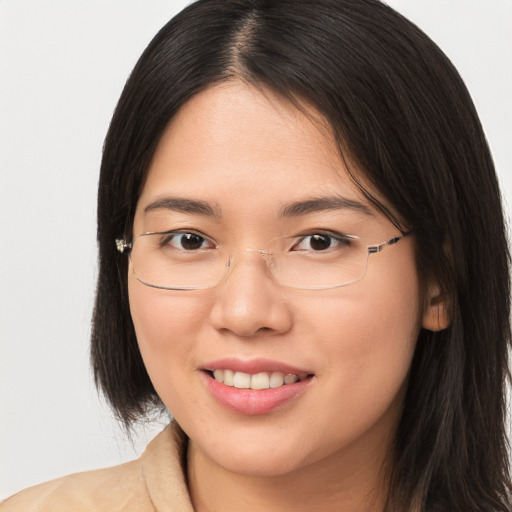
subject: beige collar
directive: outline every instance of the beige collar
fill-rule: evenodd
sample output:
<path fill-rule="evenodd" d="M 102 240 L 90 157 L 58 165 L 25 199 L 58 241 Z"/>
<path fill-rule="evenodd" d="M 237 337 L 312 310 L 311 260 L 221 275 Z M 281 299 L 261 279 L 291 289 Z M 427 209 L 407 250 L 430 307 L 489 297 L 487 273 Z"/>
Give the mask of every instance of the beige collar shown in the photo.
<path fill-rule="evenodd" d="M 147 491 L 156 511 L 161 512 L 193 512 L 193 508 L 187 488 L 185 464 L 188 439 L 177 423 L 173 422 L 150 443 L 140 459 L 144 479 Z"/>

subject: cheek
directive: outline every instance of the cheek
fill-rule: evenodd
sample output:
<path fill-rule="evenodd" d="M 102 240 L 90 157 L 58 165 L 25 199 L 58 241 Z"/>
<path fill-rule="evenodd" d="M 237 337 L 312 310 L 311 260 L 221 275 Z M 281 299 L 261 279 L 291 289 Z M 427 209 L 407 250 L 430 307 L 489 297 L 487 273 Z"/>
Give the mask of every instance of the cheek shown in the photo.
<path fill-rule="evenodd" d="M 186 370 L 194 367 L 193 348 L 195 342 L 201 337 L 200 333 L 205 323 L 200 321 L 205 307 L 204 300 L 195 299 L 179 293 L 175 294 L 164 290 L 160 291 L 143 285 L 134 279 L 129 278 L 129 292 L 130 308 L 140 351 L 146 368 L 156 390 L 165 402 L 165 398 L 160 392 L 164 386 L 172 386 L 171 380 L 177 381 L 185 374 Z"/>
<path fill-rule="evenodd" d="M 384 304 L 374 300 L 354 301 L 345 298 L 328 302 L 309 309 L 312 327 L 317 336 L 316 352 L 324 356 L 324 362 L 330 374 L 343 383 L 339 386 L 345 389 L 360 385 L 368 390 L 374 389 L 378 392 L 392 392 L 401 386 L 407 375 L 419 331 L 418 310 L 408 301 L 398 301 L 394 297 Z"/>
<path fill-rule="evenodd" d="M 307 312 L 311 329 L 316 333 L 317 341 L 314 353 L 323 357 L 322 365 L 332 390 L 344 390 L 339 400 L 345 405 L 340 411 L 352 410 L 352 417 L 372 421 L 369 416 L 382 414 L 395 400 L 399 400 L 406 381 L 420 328 L 421 317 L 420 292 L 416 272 L 410 260 L 404 260 L 403 265 L 393 265 L 401 271 L 374 266 L 374 271 L 368 273 L 364 280 L 356 285 L 348 287 L 342 293 L 327 295 L 316 301 L 310 301 Z"/>

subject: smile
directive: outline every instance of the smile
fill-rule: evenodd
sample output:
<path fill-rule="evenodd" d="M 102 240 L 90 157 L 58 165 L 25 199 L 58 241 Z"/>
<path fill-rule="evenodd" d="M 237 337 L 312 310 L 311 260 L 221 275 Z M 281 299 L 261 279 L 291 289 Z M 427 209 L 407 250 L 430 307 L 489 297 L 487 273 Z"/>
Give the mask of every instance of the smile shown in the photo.
<path fill-rule="evenodd" d="M 225 385 L 239 389 L 243 389 L 262 390 L 271 388 L 274 389 L 285 385 L 289 385 L 306 379 L 309 374 L 295 374 L 291 373 L 285 374 L 281 372 L 264 372 L 252 374 L 226 369 L 214 369 L 211 374 L 216 381 Z"/>
<path fill-rule="evenodd" d="M 266 414 L 296 402 L 316 380 L 315 374 L 309 373 L 303 369 L 294 368 L 287 365 L 264 360 L 248 362 L 229 359 L 212 364 L 201 372 L 204 384 L 215 401 L 224 407 L 236 413 L 250 416 Z"/>

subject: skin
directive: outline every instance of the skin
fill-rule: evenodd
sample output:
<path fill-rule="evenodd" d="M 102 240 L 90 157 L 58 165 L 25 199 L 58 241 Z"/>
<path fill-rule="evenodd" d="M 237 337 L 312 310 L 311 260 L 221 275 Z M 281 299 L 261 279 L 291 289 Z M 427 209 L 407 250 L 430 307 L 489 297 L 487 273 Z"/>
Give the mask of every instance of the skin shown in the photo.
<path fill-rule="evenodd" d="M 433 309 L 423 297 L 415 263 L 413 237 L 409 237 L 371 257 L 367 273 L 361 281 L 346 287 L 317 291 L 293 289 L 276 284 L 270 276 L 260 254 L 238 256 L 225 278 L 214 288 L 186 292 L 154 289 L 141 284 L 129 270 L 129 291 L 131 311 L 143 359 L 158 394 L 189 437 L 188 474 L 192 499 L 197 511 L 245 510 L 381 511 L 386 497 L 386 471 L 392 439 L 399 419 L 409 367 L 420 327 L 432 327 Z M 265 247 L 269 240 L 310 229 L 331 228 L 340 222 L 375 245 L 400 234 L 387 219 L 373 209 L 370 215 L 351 210 L 316 212 L 290 218 L 279 216 L 283 204 L 315 197 L 340 195 L 368 205 L 346 173 L 328 131 L 308 117 L 269 91 L 235 81 L 214 86 L 192 98 L 173 118 L 158 147 L 137 207 L 133 234 L 179 227 L 197 230 L 236 250 Z M 215 401 L 205 385 L 202 369 L 207 362 L 227 357 L 249 360 L 262 357 L 309 370 L 315 374 L 305 392 L 271 413 L 252 416 L 229 410 Z M 168 195 L 207 202 L 218 215 L 173 212 L 163 208 L 145 212 L 147 205 Z"/>

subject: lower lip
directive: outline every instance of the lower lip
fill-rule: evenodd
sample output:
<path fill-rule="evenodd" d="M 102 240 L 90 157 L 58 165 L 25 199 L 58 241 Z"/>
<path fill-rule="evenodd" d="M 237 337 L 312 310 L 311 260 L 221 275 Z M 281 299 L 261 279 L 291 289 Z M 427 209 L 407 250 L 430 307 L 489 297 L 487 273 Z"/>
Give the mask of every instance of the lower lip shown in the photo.
<path fill-rule="evenodd" d="M 306 389 L 312 381 L 312 376 L 301 381 L 291 384 L 284 385 L 277 388 L 270 388 L 262 390 L 241 389 L 225 385 L 215 380 L 209 373 L 203 372 L 208 389 L 217 401 L 226 408 L 238 413 L 250 416 L 266 414 L 271 412 L 297 399 Z"/>

